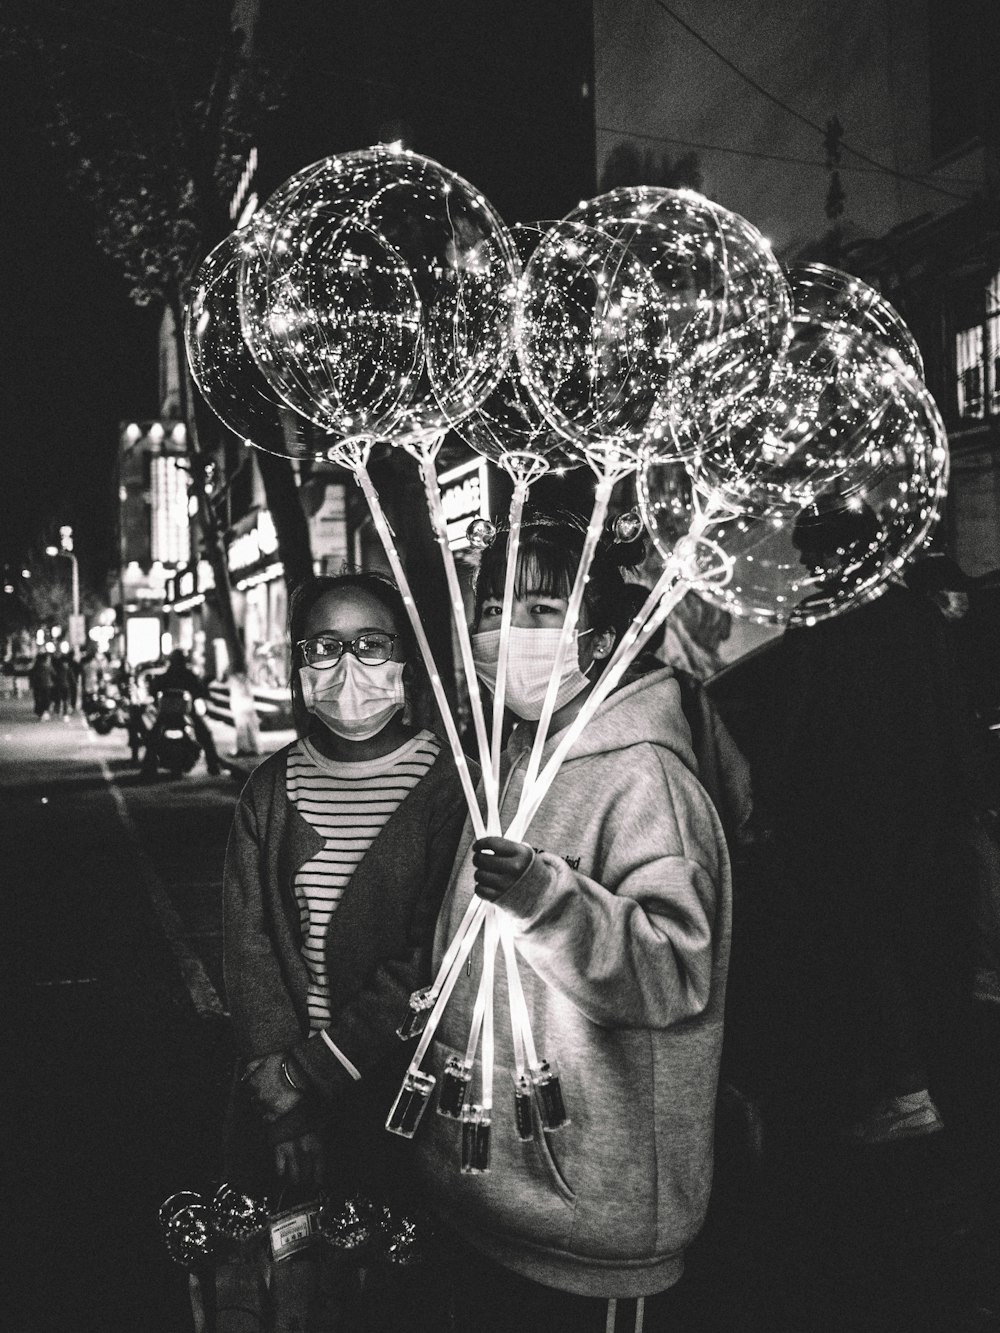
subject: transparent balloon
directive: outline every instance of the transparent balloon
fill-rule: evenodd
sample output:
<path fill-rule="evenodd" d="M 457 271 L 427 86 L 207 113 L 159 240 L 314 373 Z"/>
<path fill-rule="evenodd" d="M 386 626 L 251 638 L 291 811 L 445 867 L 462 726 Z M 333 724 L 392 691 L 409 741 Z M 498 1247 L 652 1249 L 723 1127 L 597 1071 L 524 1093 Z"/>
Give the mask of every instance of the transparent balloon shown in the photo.
<path fill-rule="evenodd" d="M 455 424 L 456 431 L 469 446 L 506 470 L 516 479 L 520 476 L 534 478 L 551 468 L 559 470 L 584 463 L 584 457 L 543 417 L 535 400 L 531 395 L 514 353 L 508 359 L 504 374 L 487 398 L 469 414 Z M 538 224 L 515 224 L 510 231 L 522 264 L 527 262 L 545 232 Z"/>
<path fill-rule="evenodd" d="M 640 187 L 617 190 L 581 205 L 544 235 L 525 270 L 520 287 L 515 336 L 521 371 L 543 417 L 592 458 L 613 451 L 636 458 L 641 447 L 655 446 L 663 456 L 681 457 L 695 450 L 697 443 L 685 426 L 686 397 L 676 377 L 702 345 L 738 335 L 743 363 L 766 362 L 780 344 L 790 311 L 786 280 L 767 243 L 747 221 L 691 191 Z"/>
<path fill-rule="evenodd" d="M 786 269 L 795 312 L 828 323 L 848 323 L 869 336 L 882 350 L 896 355 L 922 379 L 924 374 L 923 360 L 915 338 L 901 316 L 887 299 L 874 288 L 853 275 L 823 264 L 793 264 Z"/>
<path fill-rule="evenodd" d="M 203 261 L 191 286 L 191 296 L 185 310 L 184 331 L 187 356 L 193 378 L 209 406 L 228 428 L 249 444 L 267 452 L 288 458 L 325 457 L 338 438 L 322 431 L 312 422 L 290 408 L 263 376 L 242 335 L 238 296 L 244 234 L 238 231 L 228 235 Z"/>
<path fill-rule="evenodd" d="M 893 465 L 900 439 L 906 435 L 914 404 L 928 399 L 920 378 L 866 335 L 847 323 L 828 323 L 800 314 L 791 321 L 786 342 L 759 391 L 729 404 L 725 416 L 703 437 L 695 460 L 700 489 L 736 512 L 756 517 L 796 512 L 820 496 L 834 492 L 859 494 L 876 486 L 882 473 Z M 715 372 L 709 358 L 702 365 L 702 391 L 710 394 Z M 728 364 L 718 370 L 724 388 L 729 376 Z"/>
<path fill-rule="evenodd" d="M 949 459 L 946 431 L 933 398 L 917 378 L 892 366 L 873 351 L 881 366 L 880 399 L 847 399 L 842 417 L 825 417 L 823 430 L 800 433 L 794 417 L 783 417 L 783 437 L 763 416 L 754 422 L 764 442 L 742 438 L 755 457 L 765 457 L 760 493 L 742 508 L 713 486 L 700 458 L 685 465 L 648 456 L 636 477 L 640 511 L 660 555 L 669 560 L 686 553 L 685 576 L 702 597 L 736 615 L 765 624 L 812 623 L 878 596 L 887 582 L 926 541 L 938 521 L 947 486 Z M 726 580 L 707 576 L 722 561 L 729 567 Z M 802 452 L 781 454 L 782 437 Z"/>
<path fill-rule="evenodd" d="M 253 224 L 240 284 L 243 332 L 265 376 L 287 403 L 322 426 L 347 438 L 420 436 L 445 430 L 483 400 L 501 376 L 510 348 L 510 313 L 519 265 L 506 227 L 484 197 L 470 184 L 424 156 L 378 147 L 324 159 L 292 177 L 269 200 Z"/>

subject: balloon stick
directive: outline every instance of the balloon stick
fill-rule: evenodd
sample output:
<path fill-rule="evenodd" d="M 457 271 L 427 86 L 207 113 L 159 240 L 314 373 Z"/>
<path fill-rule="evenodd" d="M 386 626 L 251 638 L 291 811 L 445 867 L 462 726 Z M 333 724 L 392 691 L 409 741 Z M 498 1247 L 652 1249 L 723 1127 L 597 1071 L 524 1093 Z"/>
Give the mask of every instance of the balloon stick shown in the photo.
<path fill-rule="evenodd" d="M 491 1109 L 493 1102 L 494 1030 L 494 983 L 495 961 L 498 942 L 497 909 L 490 903 L 486 916 L 484 937 L 483 984 L 486 994 L 482 1040 L 482 1092 L 481 1103 L 485 1111 Z"/>
<path fill-rule="evenodd" d="M 545 695 L 527 767 L 522 795 L 531 788 L 537 775 L 562 676 L 563 667 L 570 650 L 576 653 L 576 628 L 590 569 L 601 533 L 616 478 L 608 473 L 599 477 L 595 493 L 594 504 L 572 590 L 570 596 L 550 680 Z"/>
<path fill-rule="evenodd" d="M 367 500 L 370 512 L 403 599 L 416 638 L 427 668 L 434 696 L 440 711 L 468 807 L 471 821 L 477 837 L 483 837 L 485 826 L 468 766 L 454 719 L 403 565 L 396 548 L 394 539 L 366 465 L 370 444 L 363 456 L 357 453 L 351 458 L 341 454 L 338 460 L 351 468 Z"/>
<path fill-rule="evenodd" d="M 491 755 L 491 766 L 495 787 L 499 792 L 499 777 L 502 746 L 502 735 L 510 636 L 522 515 L 528 491 L 528 481 L 523 477 L 516 477 L 510 509 L 507 560 L 502 603 L 497 671 L 493 708 Z M 498 811 L 497 831 L 500 831 Z"/>
<path fill-rule="evenodd" d="M 474 896 L 469 905 L 466 915 L 443 960 L 434 984 L 437 989 L 437 998 L 409 1065 L 409 1071 L 414 1073 L 418 1070 L 427 1051 L 458 978 L 485 920 L 487 902 Z"/>
<path fill-rule="evenodd" d="M 498 803 L 498 771 L 493 768 L 490 745 L 486 730 L 482 701 L 475 669 L 465 608 L 452 549 L 448 540 L 447 525 L 435 465 L 435 456 L 440 446 L 440 438 L 433 443 L 421 442 L 418 458 L 431 523 L 441 552 L 456 633 L 460 649 L 477 741 L 487 805 L 486 829 L 497 834 L 500 830 Z"/>

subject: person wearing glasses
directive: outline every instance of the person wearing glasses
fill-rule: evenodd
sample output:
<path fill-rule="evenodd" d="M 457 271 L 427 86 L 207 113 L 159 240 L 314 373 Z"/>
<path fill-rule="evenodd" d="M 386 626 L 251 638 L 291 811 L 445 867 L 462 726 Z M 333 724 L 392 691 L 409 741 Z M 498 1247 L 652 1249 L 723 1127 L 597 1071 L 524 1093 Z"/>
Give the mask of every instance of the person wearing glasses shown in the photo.
<path fill-rule="evenodd" d="M 413 725 L 410 701 L 421 666 L 401 595 L 386 577 L 366 572 L 310 579 L 295 589 L 290 602 L 293 710 L 299 738 L 258 765 L 237 801 L 224 874 L 224 976 L 240 1061 L 227 1133 L 227 1174 L 251 1191 L 308 1199 L 318 1190 L 345 1198 L 360 1192 L 372 1196 L 399 1171 L 384 1124 L 410 1051 L 395 1033 L 414 990 L 429 983 L 434 925 L 465 817 L 465 804 L 453 757 L 430 730 Z"/>

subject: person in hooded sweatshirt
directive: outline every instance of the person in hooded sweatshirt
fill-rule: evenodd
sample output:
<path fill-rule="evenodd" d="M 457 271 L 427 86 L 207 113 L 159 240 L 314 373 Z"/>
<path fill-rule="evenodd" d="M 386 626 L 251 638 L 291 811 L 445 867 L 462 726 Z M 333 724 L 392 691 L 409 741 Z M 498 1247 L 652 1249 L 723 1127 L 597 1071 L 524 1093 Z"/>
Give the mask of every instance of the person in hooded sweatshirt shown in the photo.
<path fill-rule="evenodd" d="M 666 1328 L 686 1249 L 704 1221 L 711 1183 L 713 1130 L 730 936 L 730 868 L 721 821 L 699 781 L 677 683 L 668 666 L 641 676 L 610 694 L 575 742 L 521 842 L 494 836 L 474 840 L 468 822 L 438 920 L 434 954 L 437 966 L 474 893 L 494 904 L 512 929 L 537 1055 L 557 1064 L 569 1125 L 545 1132 L 535 1103 L 529 1142 L 515 1133 L 512 1071 L 515 1066 L 504 966 L 498 963 L 495 1008 L 495 1080 L 490 1171 L 471 1175 L 460 1171 L 462 1125 L 429 1109 L 415 1136 L 416 1169 L 425 1197 L 446 1231 L 454 1307 L 469 1328 L 500 1331 Z M 576 515 L 524 512 L 511 627 L 506 703 L 516 718 L 501 770 L 501 824 L 508 827 L 515 811 L 588 524 Z M 542 763 L 589 694 L 632 615 L 620 568 L 635 563 L 632 550 L 603 537 L 592 566 L 579 622 L 578 651 L 565 666 Z M 495 684 L 507 540 L 502 532 L 479 565 L 472 643 L 479 676 L 490 689 Z M 441 1084 L 445 1061 L 465 1053 L 481 971 L 481 937 L 446 1006 L 425 1064 Z"/>

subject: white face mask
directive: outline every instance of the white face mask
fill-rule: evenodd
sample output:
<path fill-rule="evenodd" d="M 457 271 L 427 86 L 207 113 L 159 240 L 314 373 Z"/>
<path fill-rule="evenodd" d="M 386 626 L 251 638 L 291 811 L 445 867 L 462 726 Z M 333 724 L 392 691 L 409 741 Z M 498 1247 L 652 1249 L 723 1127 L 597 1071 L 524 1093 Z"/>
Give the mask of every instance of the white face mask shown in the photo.
<path fill-rule="evenodd" d="M 533 721 L 540 717 L 545 697 L 553 671 L 558 646 L 562 633 L 561 628 L 544 629 L 510 627 L 505 703 L 519 718 Z M 477 675 L 495 693 L 499 652 L 500 630 L 491 630 L 474 634 L 471 640 Z M 579 667 L 575 644 L 567 654 L 555 703 L 556 711 L 574 698 L 591 683 Z"/>
<path fill-rule="evenodd" d="M 299 673 L 304 703 L 308 711 L 316 715 L 331 732 L 346 740 L 366 740 L 378 734 L 406 703 L 403 679 L 404 663 L 392 661 L 378 664 L 361 663 L 352 653 L 345 651 L 339 662 L 332 668 L 300 667 Z"/>

